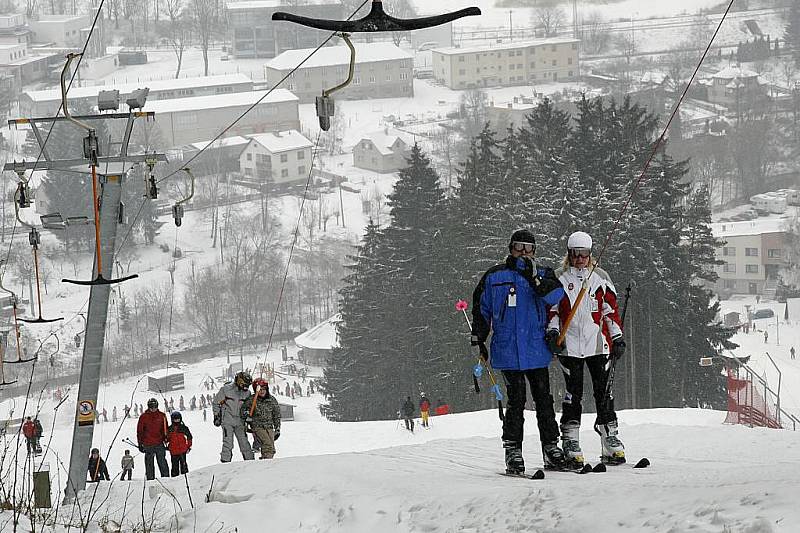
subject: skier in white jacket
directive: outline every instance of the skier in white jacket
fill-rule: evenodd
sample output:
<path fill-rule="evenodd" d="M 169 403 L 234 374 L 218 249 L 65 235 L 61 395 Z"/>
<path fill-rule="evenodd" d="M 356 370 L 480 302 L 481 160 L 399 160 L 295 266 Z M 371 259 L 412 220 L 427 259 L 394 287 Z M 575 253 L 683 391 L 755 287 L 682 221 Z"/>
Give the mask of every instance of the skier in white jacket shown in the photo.
<path fill-rule="evenodd" d="M 556 273 L 566 293 L 558 305 L 551 308 L 548 326 L 548 330 L 561 331 L 561 327 L 576 301 L 582 286 L 586 284 L 586 291 L 567 329 L 563 344 L 558 346 L 554 340 L 549 348 L 558 356 L 566 384 L 566 393 L 563 401 L 560 425 L 563 450 L 571 467 L 583 466 L 584 458 L 580 447 L 579 436 L 582 407 L 584 361 L 590 373 L 597 413 L 594 429 L 601 437 L 602 452 L 601 459 L 604 464 L 620 464 L 625 462 L 624 446 L 618 437 L 618 425 L 612 397 L 607 398 L 605 392 L 608 376 L 608 362 L 613 358 L 619 358 L 624 354 L 625 345 L 617 303 L 616 290 L 608 274 L 600 268 L 592 269 L 592 237 L 585 232 L 577 231 L 568 236 L 568 252 L 563 265 Z"/>

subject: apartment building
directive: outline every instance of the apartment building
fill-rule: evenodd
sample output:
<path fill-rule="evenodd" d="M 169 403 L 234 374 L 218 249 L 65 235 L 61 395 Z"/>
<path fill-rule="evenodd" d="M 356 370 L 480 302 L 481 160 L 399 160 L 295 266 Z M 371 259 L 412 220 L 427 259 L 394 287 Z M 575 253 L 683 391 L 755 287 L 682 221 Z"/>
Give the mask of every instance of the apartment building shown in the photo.
<path fill-rule="evenodd" d="M 353 81 L 350 85 L 335 94 L 337 98 L 348 99 L 359 99 L 401 97 L 413 97 L 413 56 L 392 43 L 380 42 L 355 44 L 356 58 Z M 323 89 L 332 87 L 344 81 L 347 77 L 351 51 L 345 46 L 333 46 L 320 49 L 287 79 L 278 86 L 291 91 L 299 97 L 302 102 L 313 102 L 316 96 L 320 95 Z M 311 54 L 312 49 L 286 51 L 265 64 L 266 81 L 270 85 L 277 83 L 302 61 Z"/>
<path fill-rule="evenodd" d="M 479 87 L 525 85 L 572 80 L 579 78 L 579 40 L 568 38 L 549 38 L 483 46 L 439 48 L 432 50 L 433 75 L 437 80 L 452 89 L 463 89 Z"/>
<path fill-rule="evenodd" d="M 779 270 L 785 263 L 786 221 L 782 219 L 759 219 L 750 221 L 712 223 L 711 227 L 714 237 L 726 241 L 724 245 L 716 250 L 716 258 L 725 262 L 715 268 L 719 276 L 715 288 L 717 293 L 722 295 L 739 294 L 762 294 L 774 288 Z"/>
<path fill-rule="evenodd" d="M 306 0 L 303 5 L 289 5 L 298 3 L 287 0 L 244 0 L 226 3 L 232 52 L 235 58 L 256 57 L 272 58 L 286 50 L 302 48 L 313 48 L 321 43 L 329 36 L 329 32 L 309 28 L 286 22 L 272 20 L 272 13 L 282 11 L 302 16 L 326 19 L 342 19 L 343 8 L 341 3 L 330 0 Z"/>
<path fill-rule="evenodd" d="M 24 14 L 19 13 L 17 14 L 6 14 L 0 15 L 0 43 L 12 44 L 21 43 L 26 44 L 30 42 L 32 38 L 32 32 L 30 28 L 26 23 Z"/>
<path fill-rule="evenodd" d="M 86 16 L 80 15 L 39 15 L 29 21 L 29 26 L 33 33 L 33 41 L 39 43 L 46 43 L 56 47 L 81 47 L 83 43 L 82 36 L 82 30 L 91 26 L 90 21 Z"/>
<path fill-rule="evenodd" d="M 253 135 L 249 135 L 250 141 L 239 157 L 241 173 L 247 177 L 251 177 L 262 183 L 275 185 L 279 186 L 306 181 L 311 167 L 313 143 L 296 130 L 289 130 Z"/>
<path fill-rule="evenodd" d="M 223 94 L 166 100 L 148 101 L 143 110 L 156 112 L 156 124 L 166 148 L 173 148 L 214 138 L 226 126 L 230 124 L 264 96 L 262 92 L 241 92 L 230 94 Z M 287 90 L 277 89 L 258 104 L 227 132 L 228 136 L 253 134 L 273 131 L 300 130 L 298 98 Z"/>

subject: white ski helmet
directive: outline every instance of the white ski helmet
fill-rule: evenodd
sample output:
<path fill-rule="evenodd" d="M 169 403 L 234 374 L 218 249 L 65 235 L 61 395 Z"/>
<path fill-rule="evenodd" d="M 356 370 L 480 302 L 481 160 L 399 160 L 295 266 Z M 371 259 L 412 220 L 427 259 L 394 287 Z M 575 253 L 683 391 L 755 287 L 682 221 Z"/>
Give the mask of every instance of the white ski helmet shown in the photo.
<path fill-rule="evenodd" d="M 591 250 L 593 244 L 591 236 L 589 234 L 582 231 L 576 231 L 571 234 L 568 239 L 567 245 L 568 249 L 586 249 Z"/>

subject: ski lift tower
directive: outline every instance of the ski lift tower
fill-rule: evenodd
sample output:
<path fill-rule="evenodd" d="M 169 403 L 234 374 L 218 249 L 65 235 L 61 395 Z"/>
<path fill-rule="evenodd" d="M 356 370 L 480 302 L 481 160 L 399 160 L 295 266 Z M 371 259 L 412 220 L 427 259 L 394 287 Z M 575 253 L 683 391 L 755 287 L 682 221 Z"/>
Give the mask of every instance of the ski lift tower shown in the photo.
<path fill-rule="evenodd" d="M 42 216 L 43 226 L 52 230 L 65 229 L 72 224 L 95 225 L 95 261 L 91 280 L 62 280 L 74 284 L 91 286 L 90 293 L 70 460 L 69 477 L 66 487 L 65 501 L 72 501 L 86 483 L 86 463 L 92 443 L 107 318 L 110 286 L 136 276 L 113 280 L 112 273 L 117 226 L 123 216 L 120 198 L 126 171 L 135 164 L 146 163 L 151 170 L 145 185 L 145 197 L 152 199 L 157 191 L 152 168 L 158 161 L 167 161 L 162 153 L 128 154 L 130 138 L 136 118 L 153 119 L 155 113 L 142 111 L 148 92 L 146 88 L 135 91 L 127 98 L 128 112 L 117 112 L 119 105 L 119 91 L 102 91 L 98 97 L 98 114 L 71 117 L 68 109 L 66 84 L 70 63 L 80 54 L 69 54 L 61 76 L 62 101 L 64 116 L 14 119 L 8 121 L 10 127 L 27 126 L 31 128 L 41 151 L 40 160 L 6 163 L 3 169 L 17 173 L 26 198 L 31 198 L 24 172 L 38 170 L 68 170 L 85 173 L 88 165 L 92 175 L 92 200 L 94 219 L 84 216 L 63 217 L 60 213 L 52 213 Z M 82 156 L 54 160 L 46 148 L 46 137 L 42 138 L 42 128 L 66 120 L 89 134 L 83 139 Z M 121 141 L 102 146 L 92 125 L 102 121 L 125 122 Z"/>

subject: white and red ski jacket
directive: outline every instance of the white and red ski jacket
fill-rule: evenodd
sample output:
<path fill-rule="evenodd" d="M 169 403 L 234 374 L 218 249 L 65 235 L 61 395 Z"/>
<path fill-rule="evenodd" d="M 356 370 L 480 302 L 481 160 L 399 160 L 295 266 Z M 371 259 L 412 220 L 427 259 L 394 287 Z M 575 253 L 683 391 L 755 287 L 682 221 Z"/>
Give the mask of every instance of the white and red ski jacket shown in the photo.
<path fill-rule="evenodd" d="M 582 358 L 610 353 L 611 340 L 622 335 L 621 323 L 618 311 L 616 290 L 608 274 L 598 266 L 589 279 L 586 292 L 567 330 L 565 338 L 565 350 L 562 355 Z M 588 268 L 579 269 L 570 267 L 565 270 L 561 269 L 555 271 L 566 293 L 557 306 L 550 307 L 548 329 L 561 330 L 562 321 L 566 319 L 580 291 L 583 281 L 590 272 Z"/>

